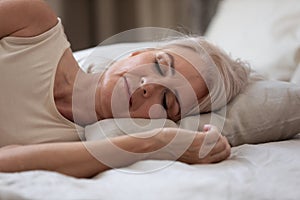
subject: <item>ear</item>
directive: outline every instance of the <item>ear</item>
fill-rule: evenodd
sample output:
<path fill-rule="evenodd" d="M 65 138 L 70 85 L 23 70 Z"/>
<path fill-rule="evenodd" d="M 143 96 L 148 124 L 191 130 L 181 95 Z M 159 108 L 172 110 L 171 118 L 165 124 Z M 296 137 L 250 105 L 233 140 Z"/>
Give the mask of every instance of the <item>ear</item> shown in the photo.
<path fill-rule="evenodd" d="M 145 48 L 147 49 L 142 49 L 131 53 L 129 56 L 130 57 L 132 57 L 140 54 L 148 51 L 152 51 L 156 49 L 152 48 Z"/>

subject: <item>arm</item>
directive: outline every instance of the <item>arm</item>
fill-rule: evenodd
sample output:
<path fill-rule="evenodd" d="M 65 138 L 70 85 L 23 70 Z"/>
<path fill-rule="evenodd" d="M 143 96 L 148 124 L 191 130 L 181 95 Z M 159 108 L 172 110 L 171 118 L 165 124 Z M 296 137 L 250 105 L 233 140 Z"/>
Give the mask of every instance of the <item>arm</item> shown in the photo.
<path fill-rule="evenodd" d="M 99 141 L 61 143 L 39 144 L 13 147 L 0 149 L 0 172 L 11 172 L 31 170 L 46 170 L 55 171 L 77 177 L 90 177 L 111 168 L 124 167 L 141 160 L 150 159 L 156 159 L 177 160 L 192 164 L 218 162 L 227 158 L 230 154 L 230 147 L 226 139 L 218 133 L 214 136 L 217 136 L 216 144 L 214 144 L 212 150 L 209 150 L 208 154 L 199 157 L 200 148 L 202 147 L 206 137 L 209 133 L 197 133 L 191 134 L 190 131 L 172 128 L 164 128 L 136 135 L 140 137 L 124 136 L 114 138 L 109 141 L 105 140 Z M 105 163 L 97 159 L 86 150 L 86 145 L 95 152 L 101 152 L 103 158 L 105 158 Z M 111 142 L 126 152 L 131 152 L 134 154 L 121 154 L 112 147 Z M 177 133 L 179 138 L 172 142 Z"/>
<path fill-rule="evenodd" d="M 44 1 L 40 0 L 0 0 L 0 39 L 7 36 L 11 36 L 26 37 L 35 36 L 40 34 L 48 30 L 52 27 L 57 23 L 57 17 L 48 5 Z"/>
<path fill-rule="evenodd" d="M 80 142 L 58 143 L 53 143 L 13 146 L 4 147 L 0 149 L 0 172 L 17 172 L 31 170 L 46 170 L 55 171 L 77 177 L 90 177 L 100 172 L 101 172 L 111 168 L 109 167 L 99 161 L 89 153 L 85 146 L 86 145 L 99 151 L 107 151 L 111 146 L 109 141 L 93 141 L 89 142 Z M 149 147 L 145 141 L 126 136 L 124 137 L 113 138 L 113 142 L 117 145 L 135 152 L 147 152 Z M 113 150 L 112 152 L 108 152 L 107 156 L 115 159 L 115 167 L 121 167 L 129 165 L 137 161 L 137 158 L 131 160 L 118 157 Z"/>

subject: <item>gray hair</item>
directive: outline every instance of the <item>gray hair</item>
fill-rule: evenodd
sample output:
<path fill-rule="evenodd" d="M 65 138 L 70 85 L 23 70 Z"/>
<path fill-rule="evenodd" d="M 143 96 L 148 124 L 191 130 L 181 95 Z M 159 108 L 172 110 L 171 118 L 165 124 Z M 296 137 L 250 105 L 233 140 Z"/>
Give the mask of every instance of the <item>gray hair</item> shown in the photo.
<path fill-rule="evenodd" d="M 209 92 L 204 98 L 198 100 L 198 104 L 191 110 L 189 114 L 196 114 L 213 111 L 219 109 L 225 105 L 244 89 L 248 82 L 251 70 L 248 64 L 244 62 L 239 59 L 234 59 L 223 50 L 208 41 L 202 37 L 184 36 L 184 37 L 171 40 L 160 47 L 162 49 L 176 48 L 177 47 L 182 48 L 187 48 L 197 52 L 201 59 L 205 60 L 207 65 L 203 67 L 200 66 L 201 75 L 205 81 L 207 85 Z"/>

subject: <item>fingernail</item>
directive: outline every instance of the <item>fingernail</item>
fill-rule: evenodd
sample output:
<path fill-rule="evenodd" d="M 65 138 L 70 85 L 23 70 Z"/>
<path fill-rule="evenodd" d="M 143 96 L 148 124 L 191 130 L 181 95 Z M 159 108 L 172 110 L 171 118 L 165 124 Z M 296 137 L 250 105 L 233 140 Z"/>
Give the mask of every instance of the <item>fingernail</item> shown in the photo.
<path fill-rule="evenodd" d="M 205 124 L 203 128 L 204 131 L 209 131 L 211 129 L 211 125 L 209 124 Z"/>

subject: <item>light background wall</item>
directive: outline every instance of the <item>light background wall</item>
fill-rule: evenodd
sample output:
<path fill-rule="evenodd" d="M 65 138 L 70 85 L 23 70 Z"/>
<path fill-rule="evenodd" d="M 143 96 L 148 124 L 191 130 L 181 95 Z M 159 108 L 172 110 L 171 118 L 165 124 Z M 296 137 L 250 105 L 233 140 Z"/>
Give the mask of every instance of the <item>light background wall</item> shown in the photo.
<path fill-rule="evenodd" d="M 45 0 L 55 11 L 62 20 L 65 28 L 66 33 L 72 45 L 72 50 L 78 50 L 94 46 L 111 36 L 120 32 L 134 28 L 151 26 L 169 28 L 190 33 L 203 35 L 210 21 L 216 10 L 219 0 Z"/>

